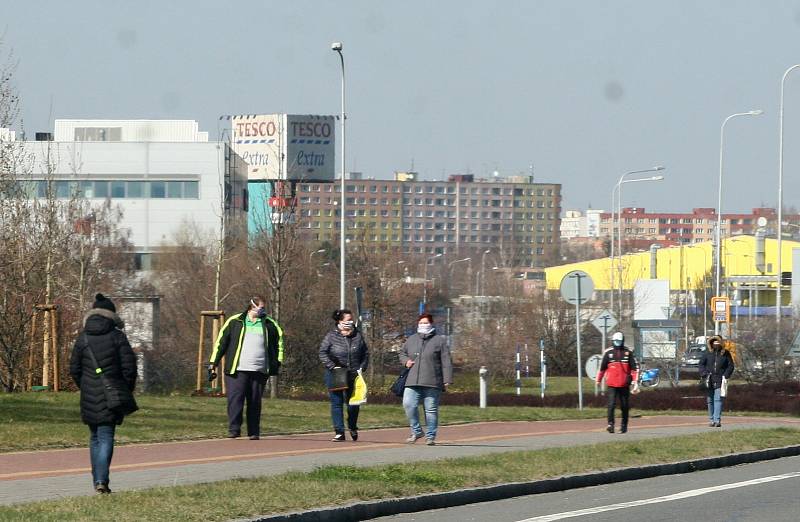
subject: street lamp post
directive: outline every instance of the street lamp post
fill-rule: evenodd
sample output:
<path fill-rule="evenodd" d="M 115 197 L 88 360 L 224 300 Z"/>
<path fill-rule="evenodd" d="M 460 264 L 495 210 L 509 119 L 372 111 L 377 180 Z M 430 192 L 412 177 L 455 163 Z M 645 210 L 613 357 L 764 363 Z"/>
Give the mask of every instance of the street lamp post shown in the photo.
<path fill-rule="evenodd" d="M 345 259 L 346 255 L 345 240 L 346 235 L 345 228 L 345 153 L 346 122 L 345 101 L 345 65 L 342 51 L 343 47 L 342 42 L 335 42 L 331 44 L 331 49 L 339 55 L 341 62 L 341 170 L 340 193 L 340 301 L 340 309 L 345 308 Z"/>
<path fill-rule="evenodd" d="M 485 291 L 485 256 L 491 252 L 491 249 L 486 249 L 482 254 L 481 259 L 480 282 L 480 295 L 484 295 Z M 476 287 L 476 291 L 479 289 Z M 477 283 L 476 286 L 477 287 Z"/>
<path fill-rule="evenodd" d="M 428 262 L 442 256 L 442 253 L 439 253 L 431 257 L 427 258 L 426 257 L 424 270 L 423 289 L 423 306 L 427 304 L 427 272 Z"/>
<path fill-rule="evenodd" d="M 782 294 L 781 284 L 782 266 L 782 225 L 783 179 L 784 142 L 783 138 L 784 130 L 784 93 L 785 83 L 789 73 L 795 69 L 800 68 L 800 63 L 787 68 L 782 78 L 780 93 L 779 124 L 779 166 L 778 189 L 778 205 L 777 252 L 776 268 L 777 272 L 776 303 L 776 318 L 777 326 L 780 327 Z M 780 339 L 779 327 L 778 330 L 777 339 Z"/>
<path fill-rule="evenodd" d="M 467 258 L 456 260 L 449 263 L 448 262 L 449 277 L 451 281 L 452 279 L 452 266 L 457 263 L 464 262 L 468 262 L 469 264 L 467 286 L 469 286 L 470 281 L 469 277 L 469 273 L 471 273 L 471 257 L 467 257 Z M 467 290 L 469 290 L 468 287 Z"/>
<path fill-rule="evenodd" d="M 621 211 L 621 196 L 622 184 L 627 183 L 653 181 L 659 181 L 665 178 L 661 175 L 653 176 L 645 178 L 640 178 L 628 180 L 624 179 L 628 175 L 645 173 L 650 172 L 656 172 L 664 170 L 664 166 L 656 166 L 648 169 L 630 171 L 621 175 L 612 192 L 612 226 L 611 249 L 611 271 L 612 269 L 610 307 L 613 312 L 613 298 L 616 279 L 615 253 L 614 250 L 614 210 L 616 207 L 617 219 L 616 227 L 617 229 L 617 237 L 619 244 L 619 252 L 620 260 L 618 264 L 620 269 L 619 278 L 620 295 L 619 299 L 620 315 L 622 308 L 622 276 L 621 272 L 622 252 L 622 234 Z M 615 193 L 617 197 L 615 203 Z"/>
<path fill-rule="evenodd" d="M 716 234 L 716 253 L 715 295 L 720 297 L 721 251 L 721 215 L 722 193 L 723 165 L 724 135 L 725 125 L 733 118 L 744 116 L 757 116 L 764 112 L 760 110 L 747 111 L 749 112 L 736 113 L 729 116 L 724 120 L 721 126 L 720 131 L 719 168 L 718 195 Z M 719 335 L 719 321 L 715 321 L 715 335 Z"/>

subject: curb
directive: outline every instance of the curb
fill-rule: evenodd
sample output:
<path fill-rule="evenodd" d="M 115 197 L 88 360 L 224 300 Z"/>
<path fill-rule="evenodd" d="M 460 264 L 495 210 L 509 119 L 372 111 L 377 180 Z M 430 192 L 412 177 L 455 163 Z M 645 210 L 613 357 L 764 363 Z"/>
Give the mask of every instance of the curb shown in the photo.
<path fill-rule="evenodd" d="M 321 508 L 305 511 L 273 515 L 245 520 L 252 522 L 333 522 L 366 520 L 379 517 L 430 510 L 505 499 L 521 496 L 553 492 L 667 475 L 695 472 L 800 455 L 800 445 L 789 446 L 694 460 L 632 468 L 626 468 L 533 481 L 504 484 L 399 498 L 362 502 L 341 506 Z"/>

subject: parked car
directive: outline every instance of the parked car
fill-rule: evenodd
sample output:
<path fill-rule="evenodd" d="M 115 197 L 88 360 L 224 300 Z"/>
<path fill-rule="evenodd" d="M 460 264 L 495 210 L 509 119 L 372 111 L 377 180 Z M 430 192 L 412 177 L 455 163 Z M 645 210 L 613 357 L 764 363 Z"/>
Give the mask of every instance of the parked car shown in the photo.
<path fill-rule="evenodd" d="M 687 351 L 683 354 L 680 369 L 681 373 L 699 373 L 699 365 L 702 355 L 706 349 L 704 345 L 690 345 Z"/>

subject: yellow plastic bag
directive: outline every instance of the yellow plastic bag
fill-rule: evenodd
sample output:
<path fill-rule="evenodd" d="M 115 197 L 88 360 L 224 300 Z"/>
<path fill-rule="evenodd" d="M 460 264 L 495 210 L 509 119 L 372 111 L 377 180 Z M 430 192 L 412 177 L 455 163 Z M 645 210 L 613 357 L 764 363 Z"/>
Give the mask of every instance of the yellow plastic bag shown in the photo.
<path fill-rule="evenodd" d="M 367 401 L 367 387 L 366 382 L 362 375 L 362 372 L 359 370 L 357 375 L 355 379 L 353 392 L 349 400 L 349 405 L 354 406 L 365 404 Z"/>

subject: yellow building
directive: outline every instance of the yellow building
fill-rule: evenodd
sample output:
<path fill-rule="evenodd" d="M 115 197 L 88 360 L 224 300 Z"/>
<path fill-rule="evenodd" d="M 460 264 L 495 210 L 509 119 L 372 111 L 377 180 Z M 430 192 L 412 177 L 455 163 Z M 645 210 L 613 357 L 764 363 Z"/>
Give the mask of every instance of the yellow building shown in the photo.
<path fill-rule="evenodd" d="M 711 288 L 715 277 L 714 245 L 710 242 L 662 248 L 656 251 L 657 262 L 655 279 L 670 279 L 670 290 L 692 289 L 701 288 L 704 274 L 710 273 Z M 765 239 L 763 272 L 756 268 L 756 237 L 742 235 L 723 240 L 721 251 L 724 270 L 722 285 L 726 276 L 757 276 L 752 279 L 757 280 L 759 276 L 764 276 L 761 284 L 764 291 L 762 304 L 774 304 L 777 243 L 776 239 Z M 588 261 L 546 268 L 547 289 L 558 289 L 564 275 L 573 270 L 583 270 L 592 277 L 595 290 L 606 291 L 612 289 L 612 261 L 609 257 Z M 623 255 L 614 261 L 617 275 L 613 288 L 619 288 L 621 277 L 622 289 L 631 290 L 638 279 L 651 279 L 651 255 L 649 251 Z M 800 247 L 800 242 L 782 240 L 782 272 L 792 271 L 792 250 Z M 785 291 L 784 304 L 788 302 L 789 292 Z M 766 281 L 767 276 L 773 278 L 771 282 Z"/>

